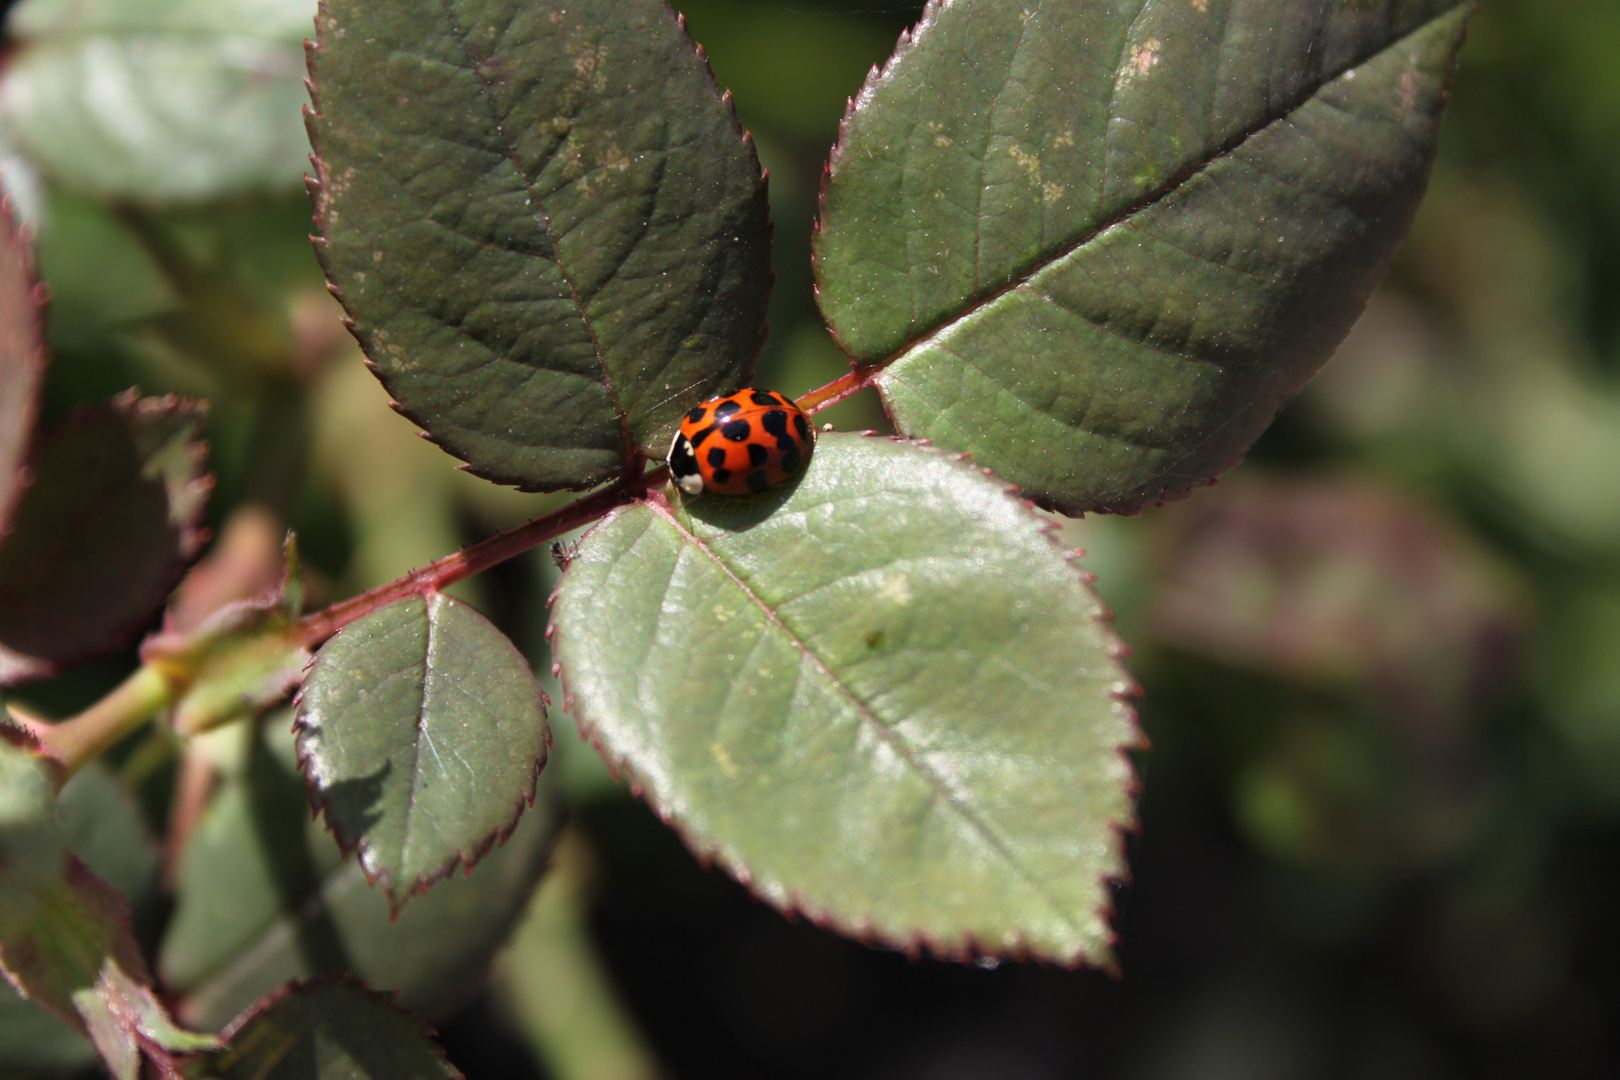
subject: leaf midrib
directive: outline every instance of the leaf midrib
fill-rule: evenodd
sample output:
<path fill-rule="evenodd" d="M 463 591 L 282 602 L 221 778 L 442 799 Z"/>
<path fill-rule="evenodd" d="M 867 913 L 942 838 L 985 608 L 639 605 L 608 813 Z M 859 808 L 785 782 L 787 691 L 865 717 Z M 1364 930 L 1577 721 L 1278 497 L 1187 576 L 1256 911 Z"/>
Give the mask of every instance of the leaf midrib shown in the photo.
<path fill-rule="evenodd" d="M 1287 106 L 1210 150 L 1206 155 L 1109 218 L 1099 221 L 1073 241 L 1014 275 L 1006 284 L 980 298 L 971 297 L 957 313 L 944 317 L 929 330 L 911 337 L 884 357 L 871 361 L 855 360 L 870 378 L 904 357 L 928 345 L 979 312 L 993 306 L 1004 297 L 1027 285 L 1044 271 L 1074 255 L 1105 232 L 1123 224 L 1152 207 L 1223 158 L 1228 157 L 1248 141 L 1298 111 L 1330 83 L 1386 53 L 1460 9 L 1470 6 L 1475 0 L 1460 0 L 1405 34 L 1321 77 Z M 1104 131 L 1113 119 L 1111 104 Z M 1222 48 L 1229 27 L 1223 27 Z M 908 276 L 913 266 L 908 256 Z"/>
<path fill-rule="evenodd" d="M 945 805 L 949 806 L 998 855 L 1009 865 L 1072 933 L 1083 936 L 1086 930 L 1050 892 L 1047 885 L 1025 865 L 999 833 L 959 798 L 936 772 L 918 758 L 910 745 L 867 706 L 802 638 L 784 623 L 776 611 L 761 598 L 744 580 L 701 539 L 683 526 L 660 497 L 653 497 L 644 504 L 669 524 L 689 547 L 699 551 L 756 606 L 768 623 L 781 633 L 806 658 L 810 660 L 831 685 L 855 710 L 860 719 L 871 726 L 885 742 L 893 748 Z"/>
<path fill-rule="evenodd" d="M 451 4 L 447 0 L 442 5 L 442 11 L 456 41 L 467 61 L 467 69 L 479 87 L 479 96 L 486 106 L 502 141 L 505 160 L 516 170 L 555 256 L 552 262 L 566 287 L 581 323 L 585 327 L 602 374 L 602 382 L 614 409 L 621 435 L 621 460 L 628 470 L 637 459 L 637 442 L 632 436 L 628 414 L 622 403 L 606 356 L 598 337 L 595 325 L 587 311 L 581 295 L 566 266 L 552 229 L 550 217 L 539 191 L 523 167 L 507 126 L 507 118 L 496 107 L 478 61 L 468 46 L 467 38 L 453 12 Z M 602 44 L 600 34 L 593 43 L 593 50 L 599 64 Z"/>

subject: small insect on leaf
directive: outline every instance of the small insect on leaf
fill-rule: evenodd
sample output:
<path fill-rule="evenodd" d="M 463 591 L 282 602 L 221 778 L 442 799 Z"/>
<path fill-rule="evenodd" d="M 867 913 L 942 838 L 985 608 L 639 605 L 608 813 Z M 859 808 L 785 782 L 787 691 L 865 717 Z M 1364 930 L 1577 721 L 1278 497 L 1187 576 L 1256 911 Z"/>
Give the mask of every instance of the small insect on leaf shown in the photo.
<path fill-rule="evenodd" d="M 668 460 L 672 478 L 681 491 L 692 497 L 706 492 L 733 495 L 758 493 L 798 475 L 814 448 L 815 432 L 805 413 L 789 399 L 776 392 L 748 388 L 706 401 L 687 412 L 671 444 Z"/>

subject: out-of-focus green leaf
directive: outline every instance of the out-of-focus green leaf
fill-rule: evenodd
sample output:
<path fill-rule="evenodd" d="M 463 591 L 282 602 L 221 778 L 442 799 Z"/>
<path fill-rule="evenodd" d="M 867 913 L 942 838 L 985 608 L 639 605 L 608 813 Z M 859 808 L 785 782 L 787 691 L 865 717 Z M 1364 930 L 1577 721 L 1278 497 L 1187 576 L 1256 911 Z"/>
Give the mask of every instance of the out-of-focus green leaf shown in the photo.
<path fill-rule="evenodd" d="M 551 803 L 541 798 L 504 844 L 489 854 L 469 876 L 447 879 L 392 918 L 385 894 L 368 886 L 364 872 L 354 860 L 344 860 L 329 832 L 311 818 L 304 784 L 295 769 L 293 741 L 284 719 L 266 720 L 269 748 L 254 741 L 224 765 L 225 779 L 188 844 L 179 868 L 176 911 L 160 948 L 159 967 L 165 985 L 182 995 L 176 1011 L 182 1021 L 198 1029 L 214 1030 L 286 980 L 352 971 L 380 990 L 399 990 L 401 1005 L 431 1017 L 442 1017 L 463 1001 L 520 914 L 544 863 L 555 825 Z M 210 738 L 233 738 L 247 728 L 231 728 Z"/>
<path fill-rule="evenodd" d="M 17 506 L 12 531 L 0 546 L 0 686 L 48 675 L 64 664 L 121 648 L 150 620 L 201 545 L 200 521 L 211 482 L 204 471 L 204 449 L 195 439 L 204 412 L 200 404 L 171 398 L 137 400 L 131 393 L 104 407 L 71 417 L 43 444 L 33 462 L 34 480 Z"/>
<path fill-rule="evenodd" d="M 832 159 L 816 250 L 821 304 L 846 352 L 870 365 L 898 428 L 964 451 L 1056 509 L 1128 511 L 1187 492 L 1230 466 L 1346 333 L 1405 233 L 1426 182 L 1448 78 L 1473 5 L 1457 0 L 1344 0 L 1312 6 L 1281 0 L 1152 4 L 1113 2 L 1030 5 L 1020 0 L 933 0 L 917 29 L 855 101 Z"/>
<path fill-rule="evenodd" d="M 308 146 L 300 112 L 304 102 L 302 42 L 309 32 L 316 5 L 310 0 L 87 0 L 29 0 L 12 9 L 7 28 L 20 45 L 0 82 L 0 124 L 33 161 L 67 182 L 103 195 L 166 202 L 215 198 L 249 192 L 295 188 L 306 165 Z"/>
<path fill-rule="evenodd" d="M 173 682 L 188 686 L 173 710 L 172 725 L 183 735 L 195 735 L 240 719 L 257 716 L 285 699 L 301 682 L 312 657 L 296 632 L 295 624 L 302 608 L 303 589 L 295 544 L 290 536 L 285 544 L 286 572 L 278 588 L 271 595 L 225 605 L 192 631 L 163 633 L 142 644 L 142 661 L 168 671 Z"/>
<path fill-rule="evenodd" d="M 210 1061 L 208 1075 L 224 1080 L 440 1080 L 461 1078 L 430 1038 L 430 1032 L 384 997 L 346 979 L 293 986 L 268 997 L 226 1031 L 231 1046 Z"/>
<path fill-rule="evenodd" d="M 405 414 L 481 476 L 534 491 L 584 486 L 622 474 L 639 453 L 662 457 L 673 425 L 696 401 L 744 383 L 763 340 L 771 279 L 766 189 L 754 150 L 690 40 L 660 0 L 580 0 L 571 3 L 474 0 L 445 4 L 325 0 L 310 64 L 316 111 L 309 122 L 320 181 L 315 194 L 322 258 L 378 374 Z"/>
<path fill-rule="evenodd" d="M 551 627 L 565 691 L 583 731 L 703 853 L 723 863 L 769 901 L 855 935 L 952 956 L 992 953 L 1106 963 L 1110 946 L 1108 881 L 1123 871 L 1118 831 L 1131 821 L 1131 767 L 1122 751 L 1138 742 L 1119 647 L 1086 580 L 1038 517 L 1001 482 L 954 458 L 901 441 L 827 434 L 798 485 L 750 498 L 701 498 L 673 506 L 660 495 L 612 514 L 586 536 L 560 583 Z"/>
<path fill-rule="evenodd" d="M 1525 585 L 1457 524 L 1402 495 L 1353 478 L 1267 479 L 1250 472 L 1166 517 L 1159 589 L 1152 608 L 1151 629 L 1161 638 L 1221 660 L 1304 681 L 1369 688 L 1398 714 L 1420 726 L 1450 729 L 1475 712 L 1488 693 L 1500 693 L 1520 671 L 1531 606 Z"/>
<path fill-rule="evenodd" d="M 42 295 L 37 284 L 27 241 L 19 232 L 8 206 L 0 209 L 0 541 L 6 534 L 11 510 L 27 484 L 25 466 L 32 438 L 47 358 L 43 343 L 41 319 Z"/>
<path fill-rule="evenodd" d="M 122 895 L 96 878 L 67 848 L 59 832 L 53 783 L 44 763 L 7 729 L 0 731 L 0 969 L 16 990 L 83 1030 L 84 1021 L 74 999 L 80 991 L 93 991 L 108 959 L 144 978 L 145 967 L 129 925 L 127 906 Z"/>
<path fill-rule="evenodd" d="M 79 771 L 58 796 L 63 840 L 96 876 L 125 894 L 137 911 L 152 901 L 157 887 L 157 853 L 136 806 L 111 773 L 96 762 Z M 86 1065 L 96 1057 L 93 1047 L 71 1026 L 35 1002 L 22 999 L 8 985 L 0 984 L 0 1073 L 7 1067 L 27 1069 L 58 1069 Z"/>
<path fill-rule="evenodd" d="M 510 831 L 534 793 L 549 741 L 544 696 L 527 661 L 497 628 L 466 604 L 438 593 L 426 598 L 413 596 L 383 607 L 343 629 L 319 651 L 300 697 L 297 717 L 299 753 L 311 785 L 311 796 L 344 850 L 355 850 L 368 875 L 383 886 L 396 908 L 461 865 L 470 866 Z"/>

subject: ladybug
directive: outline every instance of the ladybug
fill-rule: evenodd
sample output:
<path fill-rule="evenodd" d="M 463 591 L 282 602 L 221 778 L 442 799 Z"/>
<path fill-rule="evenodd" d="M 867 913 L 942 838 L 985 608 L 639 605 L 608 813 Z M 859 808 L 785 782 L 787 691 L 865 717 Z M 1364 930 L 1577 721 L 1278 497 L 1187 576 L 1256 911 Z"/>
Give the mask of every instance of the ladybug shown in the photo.
<path fill-rule="evenodd" d="M 706 491 L 721 494 L 746 494 L 760 492 L 793 476 L 801 469 L 814 447 L 814 432 L 805 413 L 793 402 L 772 390 L 745 389 L 706 401 L 686 413 L 672 442 L 667 459 L 672 478 L 683 493 L 694 496 Z"/>

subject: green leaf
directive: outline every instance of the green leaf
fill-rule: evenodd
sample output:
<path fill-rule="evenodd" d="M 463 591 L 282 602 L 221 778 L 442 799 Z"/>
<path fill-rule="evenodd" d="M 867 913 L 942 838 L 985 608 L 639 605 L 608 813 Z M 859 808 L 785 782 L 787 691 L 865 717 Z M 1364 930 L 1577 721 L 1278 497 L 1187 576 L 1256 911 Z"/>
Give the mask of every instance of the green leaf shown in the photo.
<path fill-rule="evenodd" d="M 751 498 L 705 497 L 672 506 L 661 494 L 612 514 L 588 534 L 560 582 L 551 623 L 561 679 L 582 730 L 702 852 L 717 859 L 772 903 L 862 937 L 959 958 L 979 953 L 1040 956 L 1068 963 L 1109 960 L 1109 881 L 1124 870 L 1118 832 L 1132 821 L 1130 765 L 1121 751 L 1139 743 L 1130 708 L 1119 699 L 1132 688 L 1099 603 L 1041 519 L 1003 483 L 951 457 L 904 442 L 829 433 L 797 486 Z"/>
<path fill-rule="evenodd" d="M 430 1039 L 431 1032 L 382 996 L 346 979 L 293 986 L 268 997 L 226 1032 L 231 1046 L 211 1061 L 209 1075 L 224 1080 L 442 1080 L 461 1077 Z"/>
<path fill-rule="evenodd" d="M 456 874 L 392 917 L 385 894 L 369 886 L 358 862 L 344 859 L 328 830 L 310 818 L 306 787 L 298 774 L 289 722 L 279 717 L 265 721 L 266 746 L 252 736 L 251 725 L 237 725 L 207 738 L 243 742 L 222 760 L 223 781 L 185 849 L 178 871 L 175 913 L 162 942 L 158 964 L 165 985 L 183 996 L 175 1011 L 183 1021 L 199 1029 L 216 1030 L 259 997 L 288 980 L 351 971 L 379 989 L 398 990 L 404 1007 L 438 1018 L 459 1006 L 521 913 L 545 861 L 555 827 L 552 803 L 541 798 L 507 840 L 465 877 Z"/>
<path fill-rule="evenodd" d="M 319 651 L 300 696 L 297 717 L 299 755 L 311 784 L 311 797 L 344 850 L 355 850 L 368 876 L 381 884 L 396 908 L 461 865 L 470 867 L 511 830 L 533 796 L 550 740 L 544 696 L 525 658 L 501 632 L 469 606 L 443 594 L 410 597 L 385 606 L 344 628 Z"/>
<path fill-rule="evenodd" d="M 139 911 L 155 898 L 158 875 L 157 854 L 138 808 L 113 775 L 97 761 L 76 774 L 62 789 L 57 803 L 61 813 L 61 835 L 69 847 L 99 879 L 128 896 L 139 920 Z M 0 1075 L 6 1066 L 27 1069 L 61 1069 L 86 1065 L 95 1059 L 95 1050 L 75 1028 L 34 1001 L 22 1000 L 9 986 L 0 982 Z"/>
<path fill-rule="evenodd" d="M 20 233 L 8 206 L 0 208 L 0 541 L 6 534 L 11 511 L 29 481 L 24 468 L 30 448 L 47 361 L 42 332 L 43 294 L 38 286 L 27 240 Z"/>
<path fill-rule="evenodd" d="M 0 686 L 49 675 L 66 663 L 117 650 L 148 623 L 202 543 L 200 523 L 211 481 L 204 472 L 204 447 L 194 440 L 204 411 L 200 404 L 170 397 L 139 400 L 128 393 L 109 406 L 81 413 L 65 421 L 41 447 L 33 462 L 34 479 L 17 506 L 12 530 L 0 546 Z"/>
<path fill-rule="evenodd" d="M 108 960 L 143 977 L 146 969 L 129 926 L 127 906 L 122 895 L 99 880 L 68 850 L 58 830 L 53 784 L 44 764 L 10 728 L 0 729 L 0 970 L 17 991 L 83 1030 L 84 1022 L 74 1000 L 75 993 L 94 989 Z"/>
<path fill-rule="evenodd" d="M 323 261 L 368 356 L 402 412 L 480 476 L 533 491 L 583 487 L 634 469 L 637 453 L 661 458 L 678 417 L 703 397 L 744 384 L 763 340 L 772 273 L 765 184 L 753 147 L 683 28 L 660 0 L 456 0 L 452 2 L 324 0 L 309 64 L 316 111 L 309 121 L 320 183 L 313 188 Z"/>
<path fill-rule="evenodd" d="M 302 46 L 316 8 L 312 0 L 185 0 L 157 3 L 140 0 L 28 0 L 12 10 L 7 27 L 20 46 L 0 82 L 0 125 L 32 161 L 64 180 L 102 196 L 173 202 L 295 188 L 307 164 L 308 145 L 300 114 L 304 101 Z"/>
<path fill-rule="evenodd" d="M 965 452 L 1055 509 L 1129 511 L 1188 492 L 1235 463 L 1280 407 L 1322 365 L 1357 317 L 1404 236 L 1426 183 L 1449 78 L 1472 7 L 1471 0 L 1372 0 L 1143 3 L 1135 0 L 1030 4 L 1021 0 L 932 0 L 917 28 L 853 104 L 832 157 L 816 248 L 820 302 L 846 352 L 871 367 L 897 428 Z"/>

